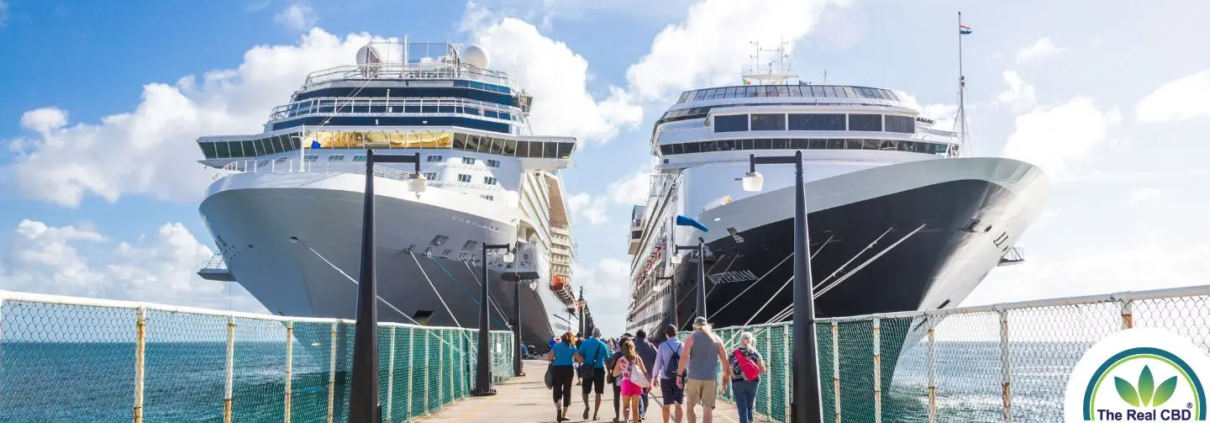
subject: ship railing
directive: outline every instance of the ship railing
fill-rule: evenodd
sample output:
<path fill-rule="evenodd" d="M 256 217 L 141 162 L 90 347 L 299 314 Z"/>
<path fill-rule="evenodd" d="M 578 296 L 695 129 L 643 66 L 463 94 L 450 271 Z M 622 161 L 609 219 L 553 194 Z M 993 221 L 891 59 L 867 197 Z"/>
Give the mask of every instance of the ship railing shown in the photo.
<path fill-rule="evenodd" d="M 816 319 L 817 357 L 825 421 L 918 421 L 951 422 L 986 421 L 1063 421 L 1068 377 L 1082 357 L 1098 342 L 1121 331 L 1133 328 L 1157 328 L 1184 339 L 1201 352 L 1210 350 L 1210 285 L 920 311 Z M 763 354 L 768 370 L 756 395 L 756 413 L 776 422 L 789 422 L 791 382 L 792 322 L 775 323 L 714 329 L 729 349 L 736 347 L 741 333 L 753 333 L 752 345 Z M 718 394 L 720 399 L 734 401 L 730 392 Z"/>
<path fill-rule="evenodd" d="M 201 263 L 200 270 L 205 271 L 226 271 L 229 270 L 221 253 L 216 253 Z"/>
<path fill-rule="evenodd" d="M 357 162 L 347 163 L 328 161 L 319 162 L 312 160 L 282 159 L 272 159 L 248 160 L 234 161 L 224 166 L 221 170 L 236 173 L 273 173 L 277 174 L 298 173 L 346 174 L 353 174 L 364 175 L 366 170 L 365 162 Z M 387 165 L 375 164 L 373 171 L 374 176 L 403 181 L 415 178 L 414 171 Z M 445 184 L 439 181 L 430 180 L 428 184 L 436 186 Z"/>
<path fill-rule="evenodd" d="M 479 100 L 452 98 L 430 98 L 422 99 L 395 97 L 317 97 L 297 101 L 276 107 L 271 110 L 270 117 L 272 121 L 317 114 L 335 114 L 353 116 L 393 116 L 416 115 L 461 114 L 487 118 L 515 121 L 522 120 L 523 114 L 519 108 Z"/>
<path fill-rule="evenodd" d="M 448 63 L 432 62 L 434 63 L 412 63 L 408 64 L 390 63 L 367 65 L 344 65 L 310 73 L 304 83 L 303 90 L 321 83 L 342 80 L 467 80 L 510 87 L 514 85 L 505 72 L 482 69 L 463 64 L 459 65 Z"/>
<path fill-rule="evenodd" d="M 327 416 L 345 416 L 349 393 L 345 380 L 353 365 L 350 346 L 356 324 L 353 320 L 294 317 L 136 302 L 0 291 L 0 358 L 4 371 L 0 373 L 0 386 L 4 386 L 0 422 L 65 421 L 132 421 L 205 420 L 209 421 L 320 422 Z M 475 381 L 478 329 L 379 322 L 377 331 L 381 376 L 381 411 L 384 421 L 412 421 L 468 396 Z M 512 359 L 517 350 L 510 331 L 491 331 L 489 336 L 492 377 L 499 383 L 513 376 Z"/>

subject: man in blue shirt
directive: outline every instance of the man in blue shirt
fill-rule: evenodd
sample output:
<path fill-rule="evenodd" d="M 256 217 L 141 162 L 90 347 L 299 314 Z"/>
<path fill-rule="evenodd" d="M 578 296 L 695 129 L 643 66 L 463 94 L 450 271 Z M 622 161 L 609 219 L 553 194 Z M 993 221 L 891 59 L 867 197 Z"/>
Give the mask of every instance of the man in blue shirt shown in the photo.
<path fill-rule="evenodd" d="M 667 325 L 664 330 L 666 339 L 658 348 L 654 367 L 650 373 L 652 377 L 653 388 L 660 387 L 663 400 L 662 413 L 663 423 L 668 423 L 670 415 L 670 407 L 675 407 L 674 414 L 674 422 L 681 422 L 683 410 L 682 406 L 684 390 L 677 385 L 676 373 L 680 358 L 684 350 L 683 345 L 677 338 L 676 328 L 672 325 Z M 677 362 L 672 362 L 675 355 Z"/>
<path fill-rule="evenodd" d="M 606 359 L 610 357 L 612 353 L 607 345 L 600 340 L 601 332 L 599 328 L 593 328 L 592 337 L 583 340 L 576 352 L 576 361 L 582 363 L 581 368 L 592 368 L 591 375 L 587 375 L 583 378 L 582 393 L 585 406 L 583 417 L 586 421 L 589 417 L 589 395 L 595 387 L 596 394 L 595 399 L 595 405 L 592 409 L 594 420 L 598 413 L 604 391 L 606 368 Z"/>
<path fill-rule="evenodd" d="M 562 341 L 561 340 L 559 336 L 555 336 L 548 340 L 548 351 L 553 350 L 554 346 L 558 343 Z"/>

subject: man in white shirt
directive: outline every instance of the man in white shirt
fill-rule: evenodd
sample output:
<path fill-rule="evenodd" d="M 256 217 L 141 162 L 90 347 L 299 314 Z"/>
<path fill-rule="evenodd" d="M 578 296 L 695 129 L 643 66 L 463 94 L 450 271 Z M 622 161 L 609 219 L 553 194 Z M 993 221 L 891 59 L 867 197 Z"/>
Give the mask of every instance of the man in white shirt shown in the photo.
<path fill-rule="evenodd" d="M 677 338 L 677 332 L 675 326 L 667 325 L 664 330 L 666 340 L 660 344 L 654 366 L 651 372 L 653 388 L 660 388 L 663 400 L 662 411 L 663 423 L 669 423 L 670 412 L 674 406 L 673 421 L 677 423 L 681 421 L 683 410 L 682 406 L 684 394 L 683 388 L 679 387 L 675 375 L 681 357 L 683 353 L 683 345 Z"/>

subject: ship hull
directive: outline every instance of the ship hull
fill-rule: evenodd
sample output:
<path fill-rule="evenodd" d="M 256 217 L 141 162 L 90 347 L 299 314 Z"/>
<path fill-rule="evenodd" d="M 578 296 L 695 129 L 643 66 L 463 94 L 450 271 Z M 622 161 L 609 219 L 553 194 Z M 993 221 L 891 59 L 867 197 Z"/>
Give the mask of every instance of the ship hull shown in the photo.
<path fill-rule="evenodd" d="M 878 167 L 806 183 L 812 276 L 816 293 L 828 288 L 814 302 L 817 317 L 835 317 L 956 307 L 996 267 L 1005 251 L 1016 242 L 1039 213 L 1050 187 L 1038 168 L 1014 160 L 983 158 L 937 160 Z M 705 212 L 698 218 L 712 230 L 694 235 L 704 238 L 708 250 L 705 275 L 707 318 L 717 328 L 790 321 L 793 292 L 794 211 L 793 187 L 752 196 Z M 869 335 L 850 334 L 840 349 L 842 372 L 850 380 L 871 381 L 872 329 L 869 322 L 844 323 L 842 332 L 869 330 Z M 884 322 L 880 335 L 884 386 L 889 386 L 900 351 L 920 341 L 927 329 L 920 321 Z M 697 260 L 689 257 L 674 267 L 678 298 L 676 312 L 681 330 L 688 330 L 696 311 Z M 631 317 L 629 330 L 652 329 L 670 322 L 672 298 L 666 286 L 648 308 Z M 820 341 L 820 346 L 831 345 L 829 339 Z"/>
<path fill-rule="evenodd" d="M 298 174 L 248 173 L 227 176 L 214 184 L 200 208 L 202 218 L 218 244 L 231 275 L 272 313 L 299 317 L 355 318 L 358 271 L 360 267 L 364 176 L 349 174 Z M 467 240 L 497 244 L 515 243 L 517 211 L 478 201 L 464 194 L 431 188 L 419 197 L 407 191 L 403 182 L 379 177 L 376 181 L 376 275 L 380 321 L 408 323 L 415 321 L 432 326 L 478 328 L 483 273 L 480 244 L 465 248 Z M 568 316 L 565 308 L 543 279 L 533 289 L 526 283 L 519 288 L 522 343 L 542 346 L 565 323 L 554 316 Z M 514 319 L 513 308 L 517 290 L 513 283 L 502 280 L 502 268 L 489 259 L 487 279 L 490 292 L 490 323 L 492 330 L 505 330 Z M 438 235 L 447 237 L 438 245 L 432 245 Z"/>

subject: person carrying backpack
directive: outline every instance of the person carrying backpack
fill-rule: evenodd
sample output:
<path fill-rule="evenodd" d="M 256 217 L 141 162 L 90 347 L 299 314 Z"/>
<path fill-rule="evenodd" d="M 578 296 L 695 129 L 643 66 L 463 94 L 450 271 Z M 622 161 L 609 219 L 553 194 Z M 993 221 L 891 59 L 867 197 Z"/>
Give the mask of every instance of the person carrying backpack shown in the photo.
<path fill-rule="evenodd" d="M 683 410 L 682 406 L 684 394 L 684 390 L 678 386 L 676 373 L 683 350 L 683 345 L 677 338 L 676 327 L 670 324 L 664 328 L 665 341 L 661 343 L 657 350 L 657 357 L 651 372 L 652 378 L 652 388 L 660 388 L 663 400 L 662 409 L 662 423 L 669 423 L 670 412 L 673 412 L 673 421 L 679 423 L 682 417 Z"/>
<path fill-rule="evenodd" d="M 750 423 L 755 422 L 753 412 L 755 405 L 755 398 L 760 382 L 760 375 L 766 372 L 765 364 L 761 355 L 752 345 L 754 335 L 750 332 L 742 332 L 739 339 L 740 346 L 732 351 L 729 357 L 732 373 L 732 387 L 739 416 L 739 423 Z"/>

